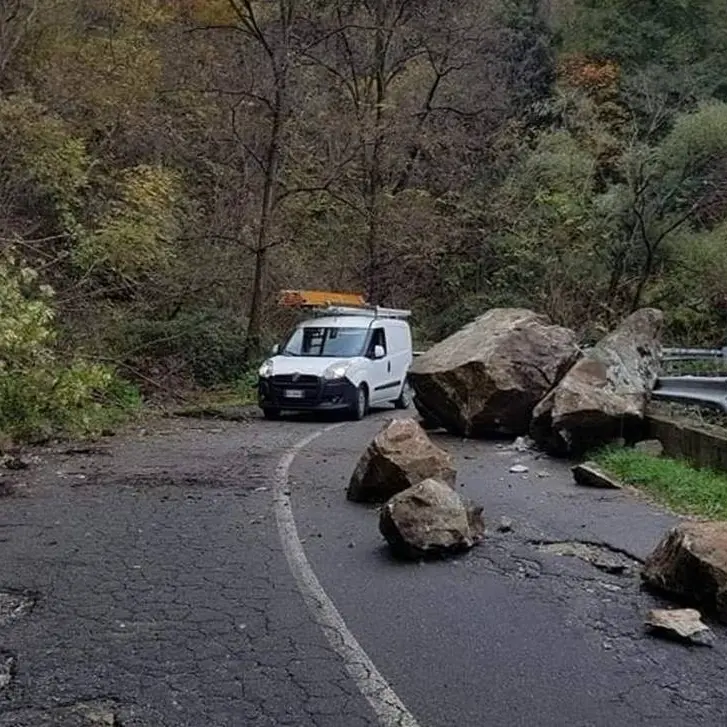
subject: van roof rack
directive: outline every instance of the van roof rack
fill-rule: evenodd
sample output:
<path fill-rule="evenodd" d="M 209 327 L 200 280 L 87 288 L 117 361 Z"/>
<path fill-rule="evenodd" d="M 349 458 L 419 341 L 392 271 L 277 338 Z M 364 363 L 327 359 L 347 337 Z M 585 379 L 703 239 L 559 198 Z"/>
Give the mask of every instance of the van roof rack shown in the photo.
<path fill-rule="evenodd" d="M 280 292 L 279 302 L 280 306 L 311 309 L 315 316 L 361 316 L 366 317 L 407 319 L 412 313 L 408 310 L 389 308 L 368 305 L 361 294 L 308 290 L 284 290 Z"/>
<path fill-rule="evenodd" d="M 363 295 L 354 293 L 344 293 L 314 290 L 281 290 L 279 298 L 279 304 L 285 307 L 314 308 L 335 305 L 358 307 L 362 308 L 366 306 L 366 302 Z"/>
<path fill-rule="evenodd" d="M 314 316 L 356 316 L 378 318 L 405 319 L 411 315 L 411 311 L 402 309 L 385 308 L 378 306 L 357 307 L 337 306 L 327 306 L 327 307 L 313 310 Z"/>

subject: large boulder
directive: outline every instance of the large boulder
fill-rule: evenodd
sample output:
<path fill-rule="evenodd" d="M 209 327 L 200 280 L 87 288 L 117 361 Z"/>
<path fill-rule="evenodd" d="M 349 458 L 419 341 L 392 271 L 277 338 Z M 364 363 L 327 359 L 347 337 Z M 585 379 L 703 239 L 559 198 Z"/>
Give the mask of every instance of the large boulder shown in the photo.
<path fill-rule="evenodd" d="M 527 433 L 534 407 L 565 373 L 579 355 L 575 334 L 568 329 L 553 325 L 547 317 L 524 309 L 492 309 L 432 348 L 414 361 L 410 371 L 410 381 L 415 393 L 415 403 L 425 419 L 441 424 L 451 432 L 462 436 L 473 437 L 494 433 L 521 435 Z"/>
<path fill-rule="evenodd" d="M 684 522 L 668 532 L 645 562 L 642 575 L 646 583 L 659 591 L 674 596 L 680 601 L 699 607 L 719 618 L 722 622 L 727 623 L 727 521 L 715 522 Z"/>
<path fill-rule="evenodd" d="M 630 316 L 617 328 L 584 355 L 534 410 L 530 434 L 541 447 L 555 454 L 578 454 L 622 437 L 638 439 L 646 407 L 658 375 L 660 354 L 660 338 L 664 314 L 655 309 L 641 309 Z"/>
<path fill-rule="evenodd" d="M 403 557 L 417 558 L 455 554 L 470 549 L 482 539 L 485 528 L 481 507 L 468 504 L 447 484 L 435 479 L 428 479 L 392 497 L 383 507 L 380 514 L 379 528 L 395 554 Z"/>
<path fill-rule="evenodd" d="M 411 418 L 393 420 L 387 423 L 370 444 L 360 459 L 351 478 L 347 491 L 347 499 L 358 502 L 385 502 L 394 495 L 429 478 L 437 478 L 454 488 L 456 477 L 456 472 L 451 455 L 434 444 L 419 424 Z"/>

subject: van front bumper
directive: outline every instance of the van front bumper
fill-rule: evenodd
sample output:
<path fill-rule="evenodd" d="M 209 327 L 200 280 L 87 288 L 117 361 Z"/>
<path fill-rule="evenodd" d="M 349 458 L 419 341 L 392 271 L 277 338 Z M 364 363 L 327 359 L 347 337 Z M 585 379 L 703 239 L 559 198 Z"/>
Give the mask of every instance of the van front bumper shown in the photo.
<path fill-rule="evenodd" d="M 311 376 L 300 376 L 295 381 L 288 375 L 258 379 L 258 404 L 262 408 L 296 411 L 309 411 L 313 410 L 330 411 L 350 409 L 357 404 L 357 387 L 347 379 L 328 380 Z"/>

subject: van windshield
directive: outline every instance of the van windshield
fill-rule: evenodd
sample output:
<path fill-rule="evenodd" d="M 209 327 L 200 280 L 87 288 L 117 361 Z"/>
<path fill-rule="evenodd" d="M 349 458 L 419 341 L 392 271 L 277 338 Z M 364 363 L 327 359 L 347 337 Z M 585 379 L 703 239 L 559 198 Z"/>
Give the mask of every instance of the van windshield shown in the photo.
<path fill-rule="evenodd" d="M 369 328 L 305 327 L 297 328 L 292 334 L 283 348 L 282 353 L 289 356 L 312 356 L 343 358 L 359 356 L 363 355 Z"/>

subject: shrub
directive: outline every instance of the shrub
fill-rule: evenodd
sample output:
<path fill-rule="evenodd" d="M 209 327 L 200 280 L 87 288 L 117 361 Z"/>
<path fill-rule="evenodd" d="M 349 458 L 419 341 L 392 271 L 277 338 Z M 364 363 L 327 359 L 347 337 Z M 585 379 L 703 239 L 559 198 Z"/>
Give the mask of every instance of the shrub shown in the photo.
<path fill-rule="evenodd" d="M 243 350 L 246 323 L 240 317 L 218 310 L 200 310 L 191 312 L 182 312 L 170 320 L 148 319 L 135 319 L 128 322 L 121 332 L 126 348 L 125 358 L 136 367 L 146 369 L 148 360 L 153 358 L 158 366 L 160 360 L 181 373 L 192 378 L 196 383 L 205 386 L 234 382 L 240 377 L 246 368 Z"/>
<path fill-rule="evenodd" d="M 76 435 L 98 432 L 125 412 L 139 405 L 138 396 L 130 386 L 118 379 L 113 369 L 76 358 L 68 362 L 60 360 L 54 348 L 55 336 L 51 289 L 38 284 L 36 272 L 14 257 L 11 250 L 0 261 L 0 433 L 15 439 L 28 439 L 48 436 L 54 433 L 66 433 Z"/>

